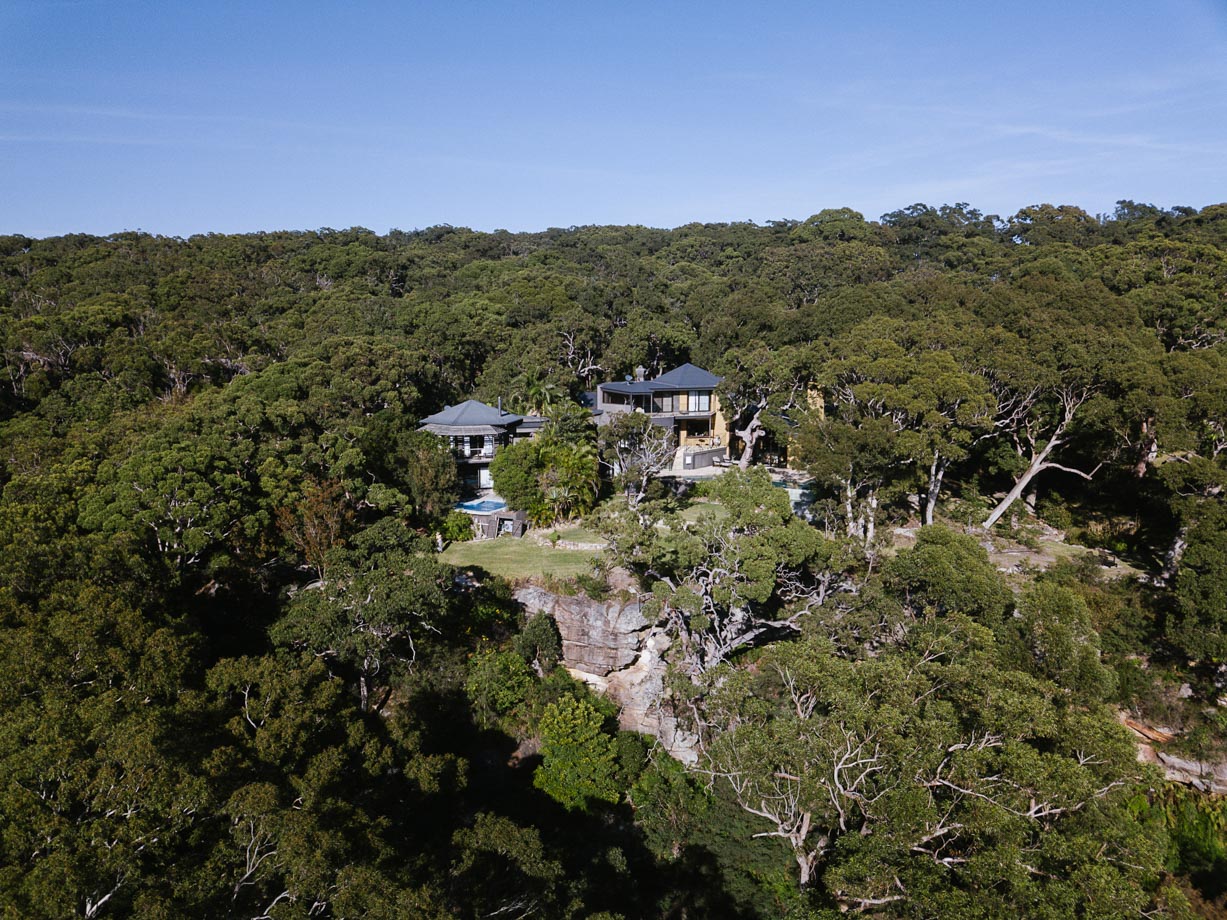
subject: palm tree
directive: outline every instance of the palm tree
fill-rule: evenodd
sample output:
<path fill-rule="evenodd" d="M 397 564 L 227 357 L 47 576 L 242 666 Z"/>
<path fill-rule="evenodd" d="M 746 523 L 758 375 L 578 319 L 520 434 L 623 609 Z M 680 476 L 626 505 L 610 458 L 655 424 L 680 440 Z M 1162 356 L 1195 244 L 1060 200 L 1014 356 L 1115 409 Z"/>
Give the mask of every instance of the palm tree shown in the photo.
<path fill-rule="evenodd" d="M 600 490 L 599 466 L 597 454 L 592 444 L 582 443 L 555 442 L 547 447 L 546 468 L 541 477 L 542 492 L 558 520 L 590 510 L 594 506 Z"/>
<path fill-rule="evenodd" d="M 563 394 L 560 387 L 542 375 L 540 371 L 535 370 L 522 373 L 513 380 L 513 385 L 516 389 L 516 404 L 531 414 L 541 416 L 546 414 L 551 407 L 558 403 Z"/>

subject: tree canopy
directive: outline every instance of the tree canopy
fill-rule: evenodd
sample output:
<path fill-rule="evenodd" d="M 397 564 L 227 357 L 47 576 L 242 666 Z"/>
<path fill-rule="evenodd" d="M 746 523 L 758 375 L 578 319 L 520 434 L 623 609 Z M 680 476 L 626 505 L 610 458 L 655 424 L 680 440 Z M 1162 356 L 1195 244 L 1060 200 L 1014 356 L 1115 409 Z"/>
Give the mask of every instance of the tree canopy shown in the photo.
<path fill-rule="evenodd" d="M 1181 758 L 1223 759 L 1227 647 L 1227 206 L 1165 208 L 1124 200 L 1107 216 L 1044 202 L 1003 218 L 959 204 L 912 204 L 874 220 L 842 207 L 799 220 L 482 233 L 451 225 L 380 234 L 361 228 L 165 238 L 137 232 L 0 240 L 0 914 L 17 917 L 787 917 L 1174 916 L 1220 897 L 1226 849 L 1219 804 L 1172 790 L 1141 765 L 1117 715 L 1170 729 Z M 500 451 L 491 467 L 498 491 L 542 524 L 582 521 L 610 543 L 596 573 L 537 587 L 636 610 L 668 667 L 653 705 L 696 742 L 688 765 L 619 724 L 615 705 L 568 674 L 564 637 L 548 614 L 527 617 L 504 580 L 438 556 L 459 481 L 449 449 L 417 428 L 424 416 L 474 396 L 547 416 L 539 436 Z M 651 377 L 689 360 L 717 374 L 738 468 L 702 487 L 648 487 L 676 449 L 662 431 L 632 414 L 596 432 L 585 393 L 642 365 Z M 806 488 L 785 491 L 760 462 L 786 461 Z M 1068 552 L 1039 572 L 1039 540 Z"/>

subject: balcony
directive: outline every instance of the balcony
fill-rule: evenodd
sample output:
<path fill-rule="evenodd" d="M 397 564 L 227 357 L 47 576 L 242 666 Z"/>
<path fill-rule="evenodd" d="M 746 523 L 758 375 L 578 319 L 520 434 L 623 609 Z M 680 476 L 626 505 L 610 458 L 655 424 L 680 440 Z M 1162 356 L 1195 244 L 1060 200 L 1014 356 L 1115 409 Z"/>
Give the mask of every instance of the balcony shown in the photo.
<path fill-rule="evenodd" d="M 489 462 L 493 457 L 496 451 L 492 446 L 487 448 L 471 449 L 453 449 L 452 453 L 456 460 L 462 463 L 474 463 Z"/>
<path fill-rule="evenodd" d="M 614 415 L 622 413 L 641 412 L 655 418 L 709 418 L 715 415 L 715 410 L 711 408 L 695 410 L 679 410 L 662 403 L 650 404 L 645 400 L 641 401 L 637 400 L 632 403 L 620 403 L 609 401 L 599 403 L 598 408 L 607 414 Z"/>

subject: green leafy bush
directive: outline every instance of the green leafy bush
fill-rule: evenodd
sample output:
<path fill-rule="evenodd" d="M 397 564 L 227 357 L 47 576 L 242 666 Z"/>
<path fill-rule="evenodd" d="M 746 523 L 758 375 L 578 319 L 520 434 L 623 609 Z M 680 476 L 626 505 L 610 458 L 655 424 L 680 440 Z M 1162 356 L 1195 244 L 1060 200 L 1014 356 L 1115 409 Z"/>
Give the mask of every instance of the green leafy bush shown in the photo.
<path fill-rule="evenodd" d="M 491 649 L 475 654 L 470 661 L 465 690 L 481 723 L 489 725 L 510 712 L 523 702 L 526 694 L 533 683 L 533 674 L 526 662 L 516 653 Z"/>
<path fill-rule="evenodd" d="M 441 529 L 442 537 L 449 542 L 464 542 L 474 539 L 474 530 L 472 516 L 462 511 L 451 511 L 444 520 Z"/>
<path fill-rule="evenodd" d="M 541 750 L 543 761 L 534 774 L 534 785 L 571 810 L 584 809 L 594 802 L 616 803 L 622 794 L 617 782 L 618 764 L 613 739 L 603 732 L 604 717 L 592 704 L 572 696 L 566 696 L 547 706 L 540 723 Z"/>
<path fill-rule="evenodd" d="M 538 667 L 544 672 L 551 670 L 562 656 L 562 646 L 561 637 L 554 619 L 547 613 L 539 612 L 528 619 L 523 629 L 513 640 L 513 648 L 525 661 Z"/>

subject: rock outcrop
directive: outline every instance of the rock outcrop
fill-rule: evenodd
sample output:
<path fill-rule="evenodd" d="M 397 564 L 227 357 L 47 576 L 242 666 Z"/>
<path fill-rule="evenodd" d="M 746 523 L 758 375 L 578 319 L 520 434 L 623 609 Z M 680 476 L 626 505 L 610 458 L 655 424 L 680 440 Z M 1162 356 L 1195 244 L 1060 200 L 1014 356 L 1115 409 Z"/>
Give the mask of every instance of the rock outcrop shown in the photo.
<path fill-rule="evenodd" d="M 1204 792 L 1215 794 L 1227 793 L 1227 763 L 1210 763 L 1183 758 L 1157 750 L 1150 744 L 1138 743 L 1138 760 L 1143 763 L 1148 763 L 1159 767 L 1168 781 L 1182 783 Z"/>
<path fill-rule="evenodd" d="M 696 738 L 680 728 L 665 699 L 664 679 L 666 671 L 665 654 L 671 641 L 662 626 L 645 617 L 637 595 L 625 593 L 602 602 L 586 596 L 559 595 L 533 584 L 515 590 L 515 597 L 531 613 L 544 612 L 554 617 L 563 643 L 563 664 L 574 677 L 583 681 L 620 705 L 619 722 L 623 728 L 655 736 L 672 755 L 689 764 L 696 760 Z"/>
<path fill-rule="evenodd" d="M 530 613 L 545 612 L 553 616 L 557 623 L 562 637 L 564 661 L 568 667 L 590 674 L 603 675 L 628 667 L 639 657 L 642 634 L 652 626 L 643 616 L 638 599 L 598 601 L 583 595 L 570 596 L 556 594 L 538 586 L 530 585 L 515 590 L 515 597 Z"/>
<path fill-rule="evenodd" d="M 1176 732 L 1147 725 L 1130 718 L 1122 711 L 1118 716 L 1119 721 L 1137 737 L 1138 761 L 1159 767 L 1168 781 L 1185 784 L 1201 791 L 1213 794 L 1227 793 L 1227 762 L 1206 762 L 1185 758 L 1159 750 L 1157 745 L 1174 741 Z M 1185 688 L 1180 688 L 1183 696 Z"/>

